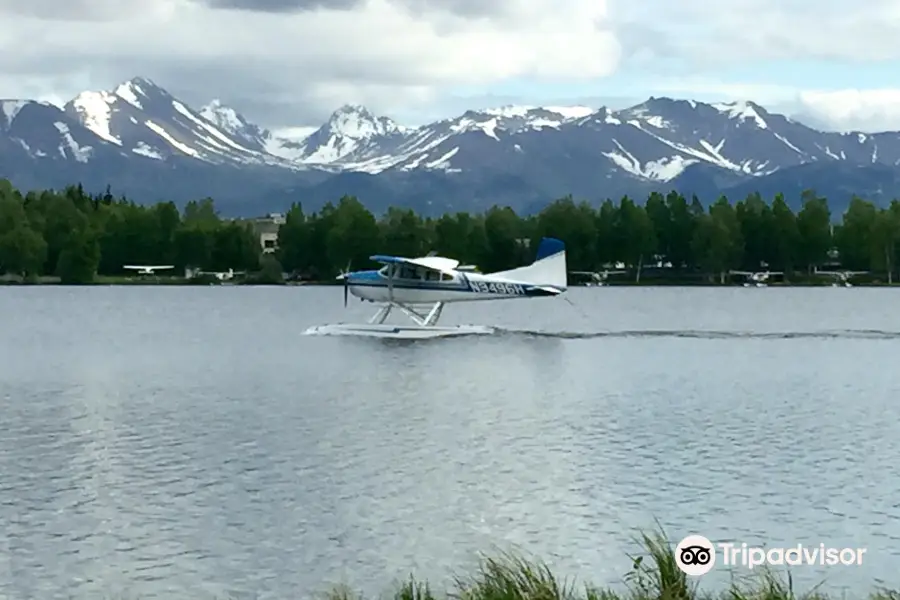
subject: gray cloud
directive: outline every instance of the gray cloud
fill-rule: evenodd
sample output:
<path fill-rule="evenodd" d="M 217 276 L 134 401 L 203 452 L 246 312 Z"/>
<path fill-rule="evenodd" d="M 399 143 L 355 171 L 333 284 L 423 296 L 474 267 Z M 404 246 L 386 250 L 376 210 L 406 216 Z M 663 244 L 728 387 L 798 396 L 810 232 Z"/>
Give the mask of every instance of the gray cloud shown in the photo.
<path fill-rule="evenodd" d="M 342 103 L 359 103 L 402 122 L 421 122 L 489 104 L 538 103 L 529 93 L 547 94 L 535 75 L 617 93 L 693 96 L 731 85 L 730 96 L 742 85 L 723 83 L 723 67 L 746 66 L 759 59 L 900 58 L 900 14 L 892 0 L 877 0 L 851 5 L 849 0 L 823 0 L 810 12 L 807 0 L 678 0 L 385 0 L 133 0 L 0 0 L 0 95 L 71 96 L 88 89 L 108 89 L 133 76 L 147 76 L 195 107 L 216 97 L 266 127 L 316 126 Z M 617 80 L 615 87 L 597 88 L 597 83 L 618 67 L 639 78 Z M 523 93 L 502 98 L 486 94 L 505 82 Z M 568 98 L 557 103 L 608 104 L 610 100 Z M 872 105 L 857 99 L 859 110 L 881 118 Z M 816 114 L 827 114 L 829 100 L 820 98 Z M 678 90 L 665 92 L 665 81 L 683 82 Z M 599 22 L 612 29 L 614 37 L 592 26 Z M 775 94 L 796 96 L 797 89 Z"/>
<path fill-rule="evenodd" d="M 234 9 L 257 12 L 288 13 L 295 13 L 319 9 L 342 10 L 351 10 L 363 4 L 366 0 L 192 0 L 214 9 Z M 402 8 L 416 16 L 437 12 L 447 12 L 458 16 L 471 17 L 499 16 L 507 13 L 514 3 L 506 0 L 391 0 L 392 4 Z"/>
<path fill-rule="evenodd" d="M 309 11 L 320 9 L 341 10 L 350 10 L 362 4 L 364 0 L 198 0 L 199 3 L 214 9 L 234 9 L 257 12 L 286 13 L 293 13 Z"/>
<path fill-rule="evenodd" d="M 497 16 L 504 14 L 512 3 L 503 1 L 465 0 L 396 0 L 397 4 L 402 6 L 414 14 L 420 15 L 437 10 L 445 11 L 456 15 L 472 17 Z"/>
<path fill-rule="evenodd" d="M 126 0 L 26 0 L 0 0 L 0 13 L 14 17 L 18 16 L 35 18 L 47 20 L 70 21 L 111 21 L 140 12 L 140 6 Z"/>

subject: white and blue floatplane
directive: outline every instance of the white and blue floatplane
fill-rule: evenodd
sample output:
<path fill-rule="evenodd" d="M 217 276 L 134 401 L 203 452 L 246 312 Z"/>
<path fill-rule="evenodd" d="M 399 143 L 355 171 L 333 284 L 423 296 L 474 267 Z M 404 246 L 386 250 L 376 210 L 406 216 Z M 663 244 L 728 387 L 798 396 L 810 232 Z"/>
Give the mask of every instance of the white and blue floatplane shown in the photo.
<path fill-rule="evenodd" d="M 473 325 L 437 326 L 445 304 L 456 302 L 530 298 L 562 295 L 567 289 L 567 269 L 565 245 L 556 238 L 543 238 L 539 245 L 535 261 L 530 265 L 510 270 L 486 274 L 476 272 L 473 267 L 460 265 L 458 260 L 436 256 L 415 258 L 375 255 L 369 258 L 384 265 L 381 269 L 341 273 L 338 277 L 344 284 L 344 303 L 346 307 L 350 293 L 364 301 L 381 304 L 375 315 L 365 324 L 335 324 L 310 327 L 305 335 L 345 335 L 402 338 L 422 338 L 495 333 L 492 327 Z M 413 321 L 413 325 L 395 325 L 384 323 L 396 307 Z"/>

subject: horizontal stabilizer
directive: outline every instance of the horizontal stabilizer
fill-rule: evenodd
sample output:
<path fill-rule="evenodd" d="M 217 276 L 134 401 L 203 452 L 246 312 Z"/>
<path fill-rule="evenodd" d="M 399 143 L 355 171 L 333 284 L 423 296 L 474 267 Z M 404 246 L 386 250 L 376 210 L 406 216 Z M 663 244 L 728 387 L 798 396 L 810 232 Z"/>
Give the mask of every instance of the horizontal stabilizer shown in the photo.
<path fill-rule="evenodd" d="M 533 286 L 532 290 L 533 289 L 539 290 L 549 294 L 556 295 L 562 294 L 565 291 L 558 288 L 547 286 Z"/>

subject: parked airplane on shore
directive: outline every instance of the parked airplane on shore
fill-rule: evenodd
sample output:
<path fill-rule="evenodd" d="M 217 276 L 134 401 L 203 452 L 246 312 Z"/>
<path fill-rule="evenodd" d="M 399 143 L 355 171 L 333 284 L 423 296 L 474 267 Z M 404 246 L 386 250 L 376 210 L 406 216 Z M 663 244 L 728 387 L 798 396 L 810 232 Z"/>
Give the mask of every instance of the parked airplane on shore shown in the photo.
<path fill-rule="evenodd" d="M 570 274 L 576 275 L 587 276 L 591 277 L 591 281 L 585 284 L 585 286 L 595 286 L 597 287 L 606 285 L 609 275 L 614 274 L 622 274 L 628 272 L 625 270 L 605 270 L 601 272 L 585 271 L 571 271 Z"/>
<path fill-rule="evenodd" d="M 124 265 L 123 267 L 124 269 L 133 270 L 140 274 L 146 275 L 150 275 L 154 274 L 158 270 L 166 270 L 175 269 L 174 265 L 153 265 L 149 266 L 139 265 Z"/>
<path fill-rule="evenodd" d="M 559 296 L 567 291 L 566 251 L 563 242 L 554 238 L 542 238 L 534 261 L 531 265 L 489 274 L 478 273 L 470 266 L 461 267 L 458 260 L 436 256 L 410 258 L 381 255 L 371 256 L 371 260 L 386 265 L 380 269 L 342 273 L 337 277 L 344 282 L 344 302 L 346 306 L 350 293 L 362 300 L 383 305 L 366 324 L 337 324 L 312 327 L 306 331 L 306 335 L 357 335 L 381 337 L 422 338 L 443 336 L 494 333 L 494 328 L 469 325 L 438 327 L 437 323 L 446 303 Z M 398 308 L 414 322 L 413 326 L 399 326 L 384 324 L 394 308 Z M 431 306 L 427 313 L 417 311 L 414 307 L 423 305 Z"/>
<path fill-rule="evenodd" d="M 833 277 L 835 280 L 832 285 L 834 287 L 853 287 L 849 280 L 855 276 L 869 273 L 869 271 L 851 271 L 847 270 L 837 271 L 820 271 L 816 268 L 813 274 L 829 277 Z"/>
<path fill-rule="evenodd" d="M 729 274 L 736 275 L 742 275 L 747 277 L 747 281 L 742 285 L 745 287 L 767 287 L 767 283 L 771 275 L 781 275 L 784 273 L 771 271 L 753 272 L 732 270 Z"/>

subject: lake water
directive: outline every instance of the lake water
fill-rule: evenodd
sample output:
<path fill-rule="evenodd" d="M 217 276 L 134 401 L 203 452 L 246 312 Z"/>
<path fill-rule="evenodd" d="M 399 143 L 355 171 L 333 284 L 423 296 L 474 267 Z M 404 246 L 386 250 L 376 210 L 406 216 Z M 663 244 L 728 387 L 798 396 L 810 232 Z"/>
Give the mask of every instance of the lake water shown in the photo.
<path fill-rule="evenodd" d="M 309 325 L 368 318 L 374 307 L 354 300 L 343 309 L 341 288 L 8 287 L 0 289 L 0 525 L 0 598 L 96 598 L 100 592 L 122 598 L 305 597 L 342 580 L 374 596 L 411 572 L 438 580 L 469 567 L 481 551 L 514 548 L 540 556 L 564 574 L 617 587 L 629 567 L 634 535 L 660 521 L 674 541 L 689 533 L 771 547 L 801 543 L 868 548 L 862 567 L 793 567 L 795 581 L 863 592 L 878 584 L 900 586 L 896 568 L 900 555 L 900 310 L 900 289 L 602 288 L 570 290 L 571 306 L 558 298 L 448 306 L 442 322 L 498 325 L 506 330 L 493 336 L 411 342 L 300 336 Z M 719 568 L 703 580 L 705 589 L 728 577 Z"/>

